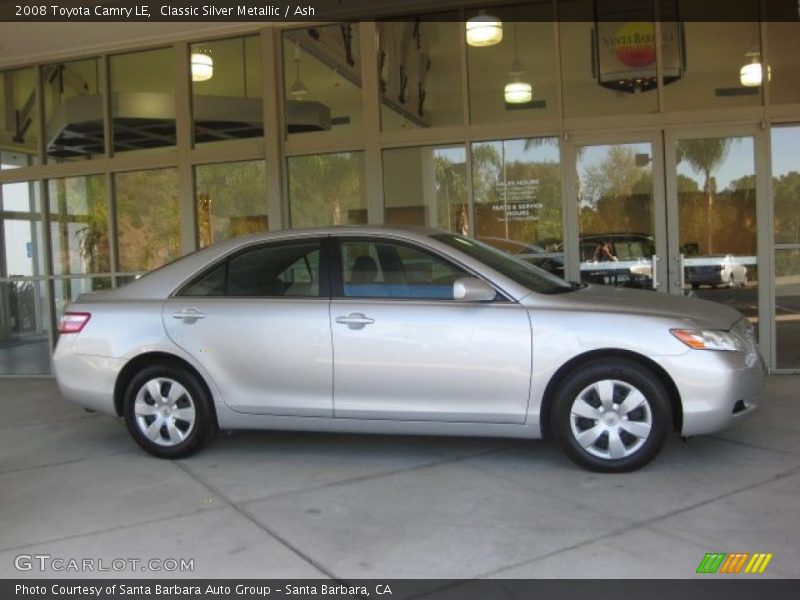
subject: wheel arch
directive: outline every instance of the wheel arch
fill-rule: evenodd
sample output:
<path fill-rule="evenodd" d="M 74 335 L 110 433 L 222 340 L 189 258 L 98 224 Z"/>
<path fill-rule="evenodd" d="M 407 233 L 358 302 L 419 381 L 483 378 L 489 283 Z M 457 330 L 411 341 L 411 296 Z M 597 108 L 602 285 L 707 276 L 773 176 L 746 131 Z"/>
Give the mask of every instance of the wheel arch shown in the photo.
<path fill-rule="evenodd" d="M 680 394 L 671 376 L 657 363 L 648 357 L 632 351 L 613 348 L 605 348 L 589 351 L 574 357 L 562 365 L 549 380 L 544 392 L 539 417 L 539 422 L 542 436 L 546 438 L 550 437 L 552 432 L 549 431 L 550 413 L 555 395 L 559 387 L 568 376 L 570 372 L 595 359 L 621 358 L 637 363 L 654 374 L 667 391 L 671 408 L 673 425 L 678 432 L 682 430 L 683 415 Z"/>
<path fill-rule="evenodd" d="M 154 351 L 138 355 L 125 364 L 117 377 L 114 388 L 114 405 L 117 416 L 122 416 L 125 392 L 129 384 L 135 375 L 145 367 L 157 364 L 161 365 L 165 364 L 182 367 L 195 376 L 205 390 L 211 400 L 211 412 L 216 421 L 216 412 L 213 393 L 204 378 L 195 367 L 181 357 L 165 352 Z"/>

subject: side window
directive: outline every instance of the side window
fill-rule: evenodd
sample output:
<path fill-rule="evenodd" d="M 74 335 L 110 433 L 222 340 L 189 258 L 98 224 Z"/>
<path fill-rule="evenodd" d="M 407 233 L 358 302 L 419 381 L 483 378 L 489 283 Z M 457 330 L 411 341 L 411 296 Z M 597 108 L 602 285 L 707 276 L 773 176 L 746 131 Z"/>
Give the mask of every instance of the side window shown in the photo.
<path fill-rule="evenodd" d="M 226 265 L 227 264 L 223 263 L 192 282 L 181 291 L 179 295 L 184 296 L 215 297 L 225 295 L 225 287 Z"/>
<path fill-rule="evenodd" d="M 345 297 L 412 299 L 453 299 L 453 284 L 456 279 L 467 276 L 465 272 L 434 255 L 408 245 L 399 243 L 354 240 L 340 242 L 343 273 L 343 293 Z"/>
<path fill-rule="evenodd" d="M 320 245 L 318 241 L 289 244 L 279 244 L 260 247 L 237 255 L 229 260 L 227 279 L 227 295 L 243 297 L 312 297 L 319 296 L 319 277 Z"/>
<path fill-rule="evenodd" d="M 245 297 L 320 297 L 320 241 L 313 240 L 290 243 L 279 243 L 258 247 L 240 252 L 188 284 L 178 295 L 182 296 L 202 296 L 211 297 L 222 296 Z"/>

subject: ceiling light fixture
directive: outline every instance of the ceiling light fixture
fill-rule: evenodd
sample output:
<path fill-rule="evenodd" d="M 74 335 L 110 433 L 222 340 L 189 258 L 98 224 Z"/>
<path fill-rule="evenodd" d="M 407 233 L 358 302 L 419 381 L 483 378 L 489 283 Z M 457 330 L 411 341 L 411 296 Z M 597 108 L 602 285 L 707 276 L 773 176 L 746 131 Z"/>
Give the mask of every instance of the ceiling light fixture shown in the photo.
<path fill-rule="evenodd" d="M 196 82 L 207 81 L 213 77 L 213 59 L 207 54 L 201 52 L 191 53 L 191 69 L 192 81 Z"/>
<path fill-rule="evenodd" d="M 308 89 L 300 78 L 300 47 L 299 43 L 295 43 L 294 59 L 296 70 L 296 77 L 294 82 L 290 88 L 289 93 L 292 97 L 299 100 L 308 94 Z"/>
<path fill-rule="evenodd" d="M 533 95 L 532 83 L 523 80 L 526 72 L 519 60 L 518 53 L 518 46 L 517 25 L 515 22 L 513 26 L 514 46 L 514 60 L 511 66 L 510 73 L 511 80 L 504 86 L 504 98 L 506 103 L 513 104 L 524 104 L 532 101 Z"/>
<path fill-rule="evenodd" d="M 503 37 L 503 23 L 496 17 L 486 14 L 485 11 L 480 11 L 478 15 L 469 19 L 466 23 L 466 36 L 467 42 L 470 46 L 479 47 L 483 47 L 495 45 L 502 41 Z"/>
<path fill-rule="evenodd" d="M 763 67 L 760 61 L 760 52 L 749 52 L 744 55 L 751 61 L 740 68 L 740 82 L 742 86 L 749 87 L 757 87 L 762 85 L 763 79 Z M 771 81 L 771 69 L 767 65 L 767 79 Z"/>

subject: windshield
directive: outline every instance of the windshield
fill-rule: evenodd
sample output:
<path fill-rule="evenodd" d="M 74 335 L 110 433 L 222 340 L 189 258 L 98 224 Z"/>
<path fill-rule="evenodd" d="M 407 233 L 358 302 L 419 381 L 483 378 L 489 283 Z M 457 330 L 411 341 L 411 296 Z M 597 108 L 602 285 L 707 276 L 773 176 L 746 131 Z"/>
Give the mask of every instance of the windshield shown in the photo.
<path fill-rule="evenodd" d="M 431 237 L 436 240 L 446 244 L 481 262 L 519 284 L 537 293 L 548 294 L 563 293 L 576 289 L 573 285 L 554 275 L 519 258 L 507 254 L 481 242 L 455 234 L 438 234 Z"/>

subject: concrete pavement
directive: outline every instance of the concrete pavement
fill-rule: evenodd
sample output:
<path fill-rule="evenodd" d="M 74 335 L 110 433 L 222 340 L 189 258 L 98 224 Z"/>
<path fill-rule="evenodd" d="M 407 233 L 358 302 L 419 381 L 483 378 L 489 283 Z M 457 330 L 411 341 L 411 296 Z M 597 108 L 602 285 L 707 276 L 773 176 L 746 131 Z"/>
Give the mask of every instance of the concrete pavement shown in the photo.
<path fill-rule="evenodd" d="M 18 555 L 48 554 L 54 558 L 194 559 L 194 577 L 332 577 L 343 578 L 432 577 L 638 577 L 690 578 L 706 552 L 773 552 L 766 577 L 800 577 L 800 396 L 800 376 L 772 376 L 764 408 L 752 418 L 717 436 L 696 438 L 685 444 L 673 435 L 660 458 L 640 472 L 613 476 L 584 472 L 565 459 L 551 443 L 469 438 L 355 436 L 275 432 L 222 433 L 210 447 L 191 459 L 173 462 L 149 458 L 130 440 L 120 420 L 86 413 L 61 399 L 51 379 L 0 379 L 0 577 L 188 576 L 179 572 L 64 573 L 15 570 L 14 561 Z"/>

